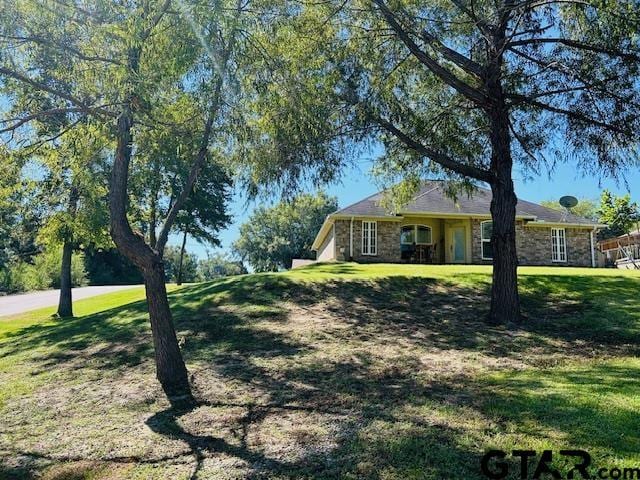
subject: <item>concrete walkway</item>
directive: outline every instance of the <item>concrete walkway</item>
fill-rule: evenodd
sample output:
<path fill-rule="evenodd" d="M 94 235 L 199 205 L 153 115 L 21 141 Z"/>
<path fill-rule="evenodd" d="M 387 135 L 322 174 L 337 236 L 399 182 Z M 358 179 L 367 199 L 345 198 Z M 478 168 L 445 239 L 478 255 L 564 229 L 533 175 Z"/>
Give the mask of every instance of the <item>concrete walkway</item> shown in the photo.
<path fill-rule="evenodd" d="M 59 290 L 49 290 L 4 296 L 0 296 L 0 317 L 22 313 L 32 310 L 48 307 L 57 306 L 59 298 Z M 112 286 L 93 286 L 74 288 L 72 293 L 72 297 L 74 301 L 107 293 L 135 288 L 139 285 L 114 285 Z"/>

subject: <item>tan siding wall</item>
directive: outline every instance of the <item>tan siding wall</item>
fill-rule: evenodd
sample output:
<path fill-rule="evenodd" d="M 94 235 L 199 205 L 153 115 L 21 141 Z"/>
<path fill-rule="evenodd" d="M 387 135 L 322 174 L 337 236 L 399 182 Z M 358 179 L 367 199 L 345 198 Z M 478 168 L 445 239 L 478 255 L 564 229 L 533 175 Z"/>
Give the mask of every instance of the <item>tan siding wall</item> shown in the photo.
<path fill-rule="evenodd" d="M 334 228 L 332 228 L 326 236 L 318 250 L 315 258 L 319 261 L 327 261 L 336 260 Z"/>

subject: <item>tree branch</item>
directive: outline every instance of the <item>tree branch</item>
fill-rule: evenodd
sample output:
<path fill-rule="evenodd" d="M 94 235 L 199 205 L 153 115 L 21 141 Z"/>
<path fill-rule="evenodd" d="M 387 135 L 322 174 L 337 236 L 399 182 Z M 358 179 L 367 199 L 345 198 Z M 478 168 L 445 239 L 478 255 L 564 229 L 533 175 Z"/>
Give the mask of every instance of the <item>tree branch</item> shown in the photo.
<path fill-rule="evenodd" d="M 88 112 L 99 113 L 106 116 L 115 117 L 118 115 L 99 106 L 97 107 L 90 105 L 68 93 L 55 89 L 43 83 L 28 77 L 22 74 L 7 68 L 0 66 L 0 74 L 1 74 L 27 84 L 32 86 L 39 90 L 49 93 L 54 96 L 68 101 L 72 104 L 77 106 L 83 111 Z"/>
<path fill-rule="evenodd" d="M 572 48 L 604 54 L 613 57 L 618 57 L 629 61 L 640 62 L 640 56 L 633 53 L 615 50 L 570 39 L 563 38 L 557 37 L 559 38 L 534 38 L 510 41 L 507 48 L 513 47 L 540 44 L 547 44 L 552 43 L 561 44 Z"/>
<path fill-rule="evenodd" d="M 190 169 L 189 175 L 182 191 L 170 207 L 156 243 L 156 250 L 161 256 L 167 241 L 169 233 L 174 224 L 178 214 L 183 207 L 190 195 L 207 156 L 210 137 L 214 122 L 222 102 L 222 89 L 226 70 L 239 30 L 237 24 L 233 27 L 227 46 L 223 50 L 213 97 L 206 122 L 198 153 Z M 242 13 L 242 5 L 241 0 L 237 0 L 236 9 L 237 17 Z"/>
<path fill-rule="evenodd" d="M 0 124 L 14 122 L 14 123 L 7 127 L 0 129 L 0 134 L 14 130 L 31 121 L 44 116 L 48 116 L 66 113 L 82 113 L 86 112 L 84 109 L 77 107 L 71 108 L 59 108 L 42 111 L 23 117 L 11 118 L 13 119 L 0 120 Z"/>
<path fill-rule="evenodd" d="M 437 50 L 445 58 L 451 61 L 467 72 L 477 76 L 477 77 L 482 78 L 484 74 L 484 70 L 481 65 L 456 51 L 444 45 L 434 36 L 425 30 L 420 34 L 424 41 Z"/>
<path fill-rule="evenodd" d="M 538 108 L 544 110 L 554 113 L 560 114 L 575 120 L 600 127 L 608 131 L 628 136 L 632 136 L 632 132 L 619 127 L 593 118 L 589 116 L 576 111 L 560 108 L 538 101 L 526 96 L 517 94 L 509 94 L 510 97 Z"/>
<path fill-rule="evenodd" d="M 199 173 L 205 161 L 207 156 L 209 140 L 211 133 L 214 119 L 217 109 L 212 108 L 207 119 L 199 150 L 195 160 L 191 166 L 188 177 L 183 189 L 180 194 L 172 204 L 169 210 L 160 233 L 158 236 L 155 248 L 157 252 L 162 253 L 167 242 L 169 233 L 174 224 L 178 214 L 186 202 L 193 189 Z"/>
<path fill-rule="evenodd" d="M 159 10 L 156 14 L 152 19 L 148 27 L 142 32 L 141 39 L 142 42 L 146 41 L 151 34 L 154 28 L 158 25 L 165 14 L 168 10 L 171 4 L 171 0 L 165 0 L 165 1 Z"/>
<path fill-rule="evenodd" d="M 493 179 L 489 171 L 459 162 L 445 154 L 432 149 L 415 140 L 412 138 L 389 121 L 368 111 L 367 114 L 373 121 L 393 135 L 415 152 L 446 168 L 459 174 L 489 183 Z"/>
<path fill-rule="evenodd" d="M 478 17 L 475 13 L 472 8 L 467 7 L 463 2 L 463 0 L 452 0 L 452 2 L 456 7 L 470 18 L 480 30 L 485 37 L 489 37 L 492 33 L 492 29 L 486 21 Z"/>
<path fill-rule="evenodd" d="M 372 0 L 379 8 L 386 21 L 414 56 L 433 73 L 448 85 L 467 98 L 479 105 L 484 106 L 488 105 L 488 99 L 482 91 L 469 85 L 458 78 L 442 66 L 419 47 L 398 22 L 393 14 L 388 8 L 383 0 Z"/>
<path fill-rule="evenodd" d="M 15 36 L 1 35 L 0 37 L 5 39 L 26 42 L 31 42 L 56 48 L 60 50 L 68 52 L 74 55 L 81 60 L 90 61 L 97 61 L 119 65 L 123 65 L 123 63 L 117 60 L 106 57 L 87 55 L 75 48 L 35 35 L 23 36 Z"/>
<path fill-rule="evenodd" d="M 574 80 L 580 82 L 585 87 L 583 90 L 593 89 L 607 96 L 623 102 L 629 102 L 629 99 L 625 98 L 606 88 L 606 83 L 620 78 L 619 75 L 613 76 L 603 80 L 599 80 L 597 83 L 588 81 L 582 77 L 579 73 L 572 70 L 567 66 L 556 61 L 546 62 L 531 56 L 515 48 L 508 49 L 515 54 L 531 62 L 540 67 L 540 70 L 536 72 L 532 76 L 540 74 L 547 70 L 569 76 Z M 538 97 L 548 95 L 545 93 L 541 92 L 534 96 Z M 633 102 L 633 105 L 638 105 L 638 102 Z M 575 89 L 582 89 L 580 86 Z"/>

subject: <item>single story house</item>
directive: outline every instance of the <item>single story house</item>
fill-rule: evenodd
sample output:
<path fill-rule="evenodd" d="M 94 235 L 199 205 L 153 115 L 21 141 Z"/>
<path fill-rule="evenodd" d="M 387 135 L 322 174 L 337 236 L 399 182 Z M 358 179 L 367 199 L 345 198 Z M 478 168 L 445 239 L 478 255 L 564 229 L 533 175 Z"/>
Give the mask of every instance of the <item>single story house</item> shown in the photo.
<path fill-rule="evenodd" d="M 392 214 L 381 205 L 382 191 L 327 216 L 312 245 L 318 261 L 354 261 L 358 262 L 491 264 L 493 254 L 491 241 L 492 225 L 490 211 L 491 191 L 480 187 L 470 196 L 463 194 L 455 201 L 446 195 L 441 181 L 426 181 L 412 200 L 400 211 Z M 517 251 L 520 265 L 595 266 L 596 231 L 605 226 L 567 212 L 550 209 L 534 203 L 518 200 L 516 214 Z"/>

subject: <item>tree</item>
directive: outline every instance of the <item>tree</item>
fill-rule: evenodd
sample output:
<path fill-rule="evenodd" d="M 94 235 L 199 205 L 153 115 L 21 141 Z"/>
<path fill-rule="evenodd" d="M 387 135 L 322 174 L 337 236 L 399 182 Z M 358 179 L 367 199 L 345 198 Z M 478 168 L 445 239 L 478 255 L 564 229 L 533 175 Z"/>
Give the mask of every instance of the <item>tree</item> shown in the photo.
<path fill-rule="evenodd" d="M 110 244 L 107 227 L 108 217 L 105 204 L 107 183 L 105 150 L 107 146 L 103 135 L 90 124 L 84 123 L 71 131 L 65 132 L 57 139 L 40 147 L 35 155 L 30 156 L 30 160 L 40 172 L 44 179 L 38 182 L 38 201 L 47 210 L 38 238 L 39 243 L 46 248 L 57 250 L 57 246 L 61 246 L 60 283 L 60 293 L 57 314 L 62 317 L 73 317 L 72 298 L 72 254 L 82 247 L 105 247 Z"/>
<path fill-rule="evenodd" d="M 143 278 L 140 272 L 128 259 L 118 252 L 115 246 L 108 248 L 96 248 L 89 246 L 84 249 L 87 274 L 90 283 L 94 285 L 126 285 L 143 283 Z"/>
<path fill-rule="evenodd" d="M 42 212 L 34 200 L 35 192 L 33 183 L 26 180 L 21 172 L 25 162 L 0 147 L 0 154 L 2 161 L 3 173 L 0 177 L 0 291 L 9 292 L 20 290 L 20 286 L 16 284 L 15 269 L 18 265 L 31 259 L 39 250 L 36 243 L 37 233 L 41 223 Z"/>
<path fill-rule="evenodd" d="M 587 169 L 613 175 L 637 161 L 633 151 L 640 125 L 639 52 L 637 29 L 640 13 L 638 0 L 573 1 L 559 0 L 446 0 L 440 1 L 390 0 L 323 1 L 307 2 L 284 19 L 276 33 L 267 59 L 255 69 L 286 64 L 288 75 L 273 67 L 272 75 L 279 75 L 280 88 L 272 94 L 274 109 L 264 114 L 274 132 L 292 131 L 292 119 L 299 118 L 303 125 L 311 124 L 319 139 L 335 145 L 335 139 L 380 139 L 386 149 L 377 167 L 389 177 L 402 177 L 415 186 L 417 178 L 437 175 L 465 181 L 467 185 L 482 181 L 492 189 L 491 213 L 493 222 L 493 277 L 489 323 L 520 321 L 515 230 L 516 199 L 512 177 L 514 161 L 527 171 L 568 158 Z M 320 163 L 324 169 L 339 168 L 327 161 Z M 313 98 L 322 98 L 325 106 L 319 106 Z M 550 153 L 559 158 L 546 160 Z"/>
<path fill-rule="evenodd" d="M 199 281 L 198 258 L 180 247 L 170 246 L 165 250 L 164 261 L 166 276 L 168 280 L 178 283 L 178 281 L 191 282 Z"/>
<path fill-rule="evenodd" d="M 245 223 L 241 225 L 239 238 L 234 244 L 233 248 L 238 255 L 258 272 L 269 271 L 274 271 L 291 268 L 293 258 L 300 258 L 311 259 L 315 258 L 311 246 L 316 235 L 327 215 L 337 210 L 337 201 L 335 197 L 329 197 L 323 193 L 315 195 L 306 194 L 300 195 L 288 202 L 282 202 L 270 208 L 261 207 L 257 208 Z"/>
<path fill-rule="evenodd" d="M 236 261 L 222 254 L 209 254 L 206 259 L 199 260 L 198 269 L 199 275 L 203 281 L 210 281 L 218 278 L 230 276 L 240 275 L 248 273 L 246 268 L 241 261 Z"/>
<path fill-rule="evenodd" d="M 601 231 L 600 235 L 602 239 L 617 237 L 629 233 L 640 221 L 640 210 L 636 202 L 632 202 L 629 194 L 622 196 L 614 196 L 608 190 L 604 190 L 601 195 L 600 203 L 600 207 L 598 211 L 600 222 L 609 226 Z"/>
<path fill-rule="evenodd" d="M 7 2 L 0 27 L 0 38 L 4 45 L 0 68 L 3 89 L 13 102 L 13 116 L 3 119 L 0 133 L 19 131 L 33 121 L 62 113 L 71 118 L 71 126 L 88 116 L 109 127 L 115 145 L 109 190 L 109 202 L 111 236 L 119 251 L 140 269 L 144 278 L 154 344 L 157 377 L 168 396 L 191 396 L 187 372 L 178 344 L 166 293 L 163 262 L 163 253 L 169 234 L 195 185 L 213 142 L 222 140 L 214 129 L 223 130 L 227 103 L 223 97 L 230 86 L 230 74 L 234 62 L 242 15 L 246 10 L 245 4 L 219 2 L 214 8 L 206 2 L 181 2 L 177 11 L 172 9 L 170 0 L 115 3 L 104 1 L 96 2 L 86 9 L 75 4 L 58 4 L 55 9 L 42 9 L 37 1 Z M 138 136 L 147 129 L 163 130 L 168 123 L 170 135 L 180 137 L 185 131 L 197 132 L 197 142 L 180 144 L 190 159 L 184 183 L 176 197 L 172 198 L 154 245 L 147 243 L 142 235 L 134 231 L 129 220 L 129 172 Z M 179 101 L 189 104 L 177 121 L 164 123 L 163 114 Z M 14 93 L 22 89 L 48 100 L 34 105 L 27 102 L 16 102 Z"/>
<path fill-rule="evenodd" d="M 598 203 L 592 199 L 586 198 L 581 198 L 576 206 L 569 209 L 570 213 L 594 221 L 598 221 L 599 217 L 598 210 Z M 564 211 L 564 207 L 560 205 L 558 200 L 545 200 L 541 202 L 541 205 L 554 210 Z"/>
<path fill-rule="evenodd" d="M 176 220 L 176 230 L 183 234 L 178 274 L 175 282 L 180 285 L 183 279 L 183 261 L 188 235 L 201 243 L 205 243 L 215 247 L 221 246 L 217 234 L 220 230 L 225 228 L 230 223 L 231 218 L 227 213 L 227 209 L 230 198 L 232 181 L 220 162 L 212 162 L 206 164 L 198 182 Z"/>

